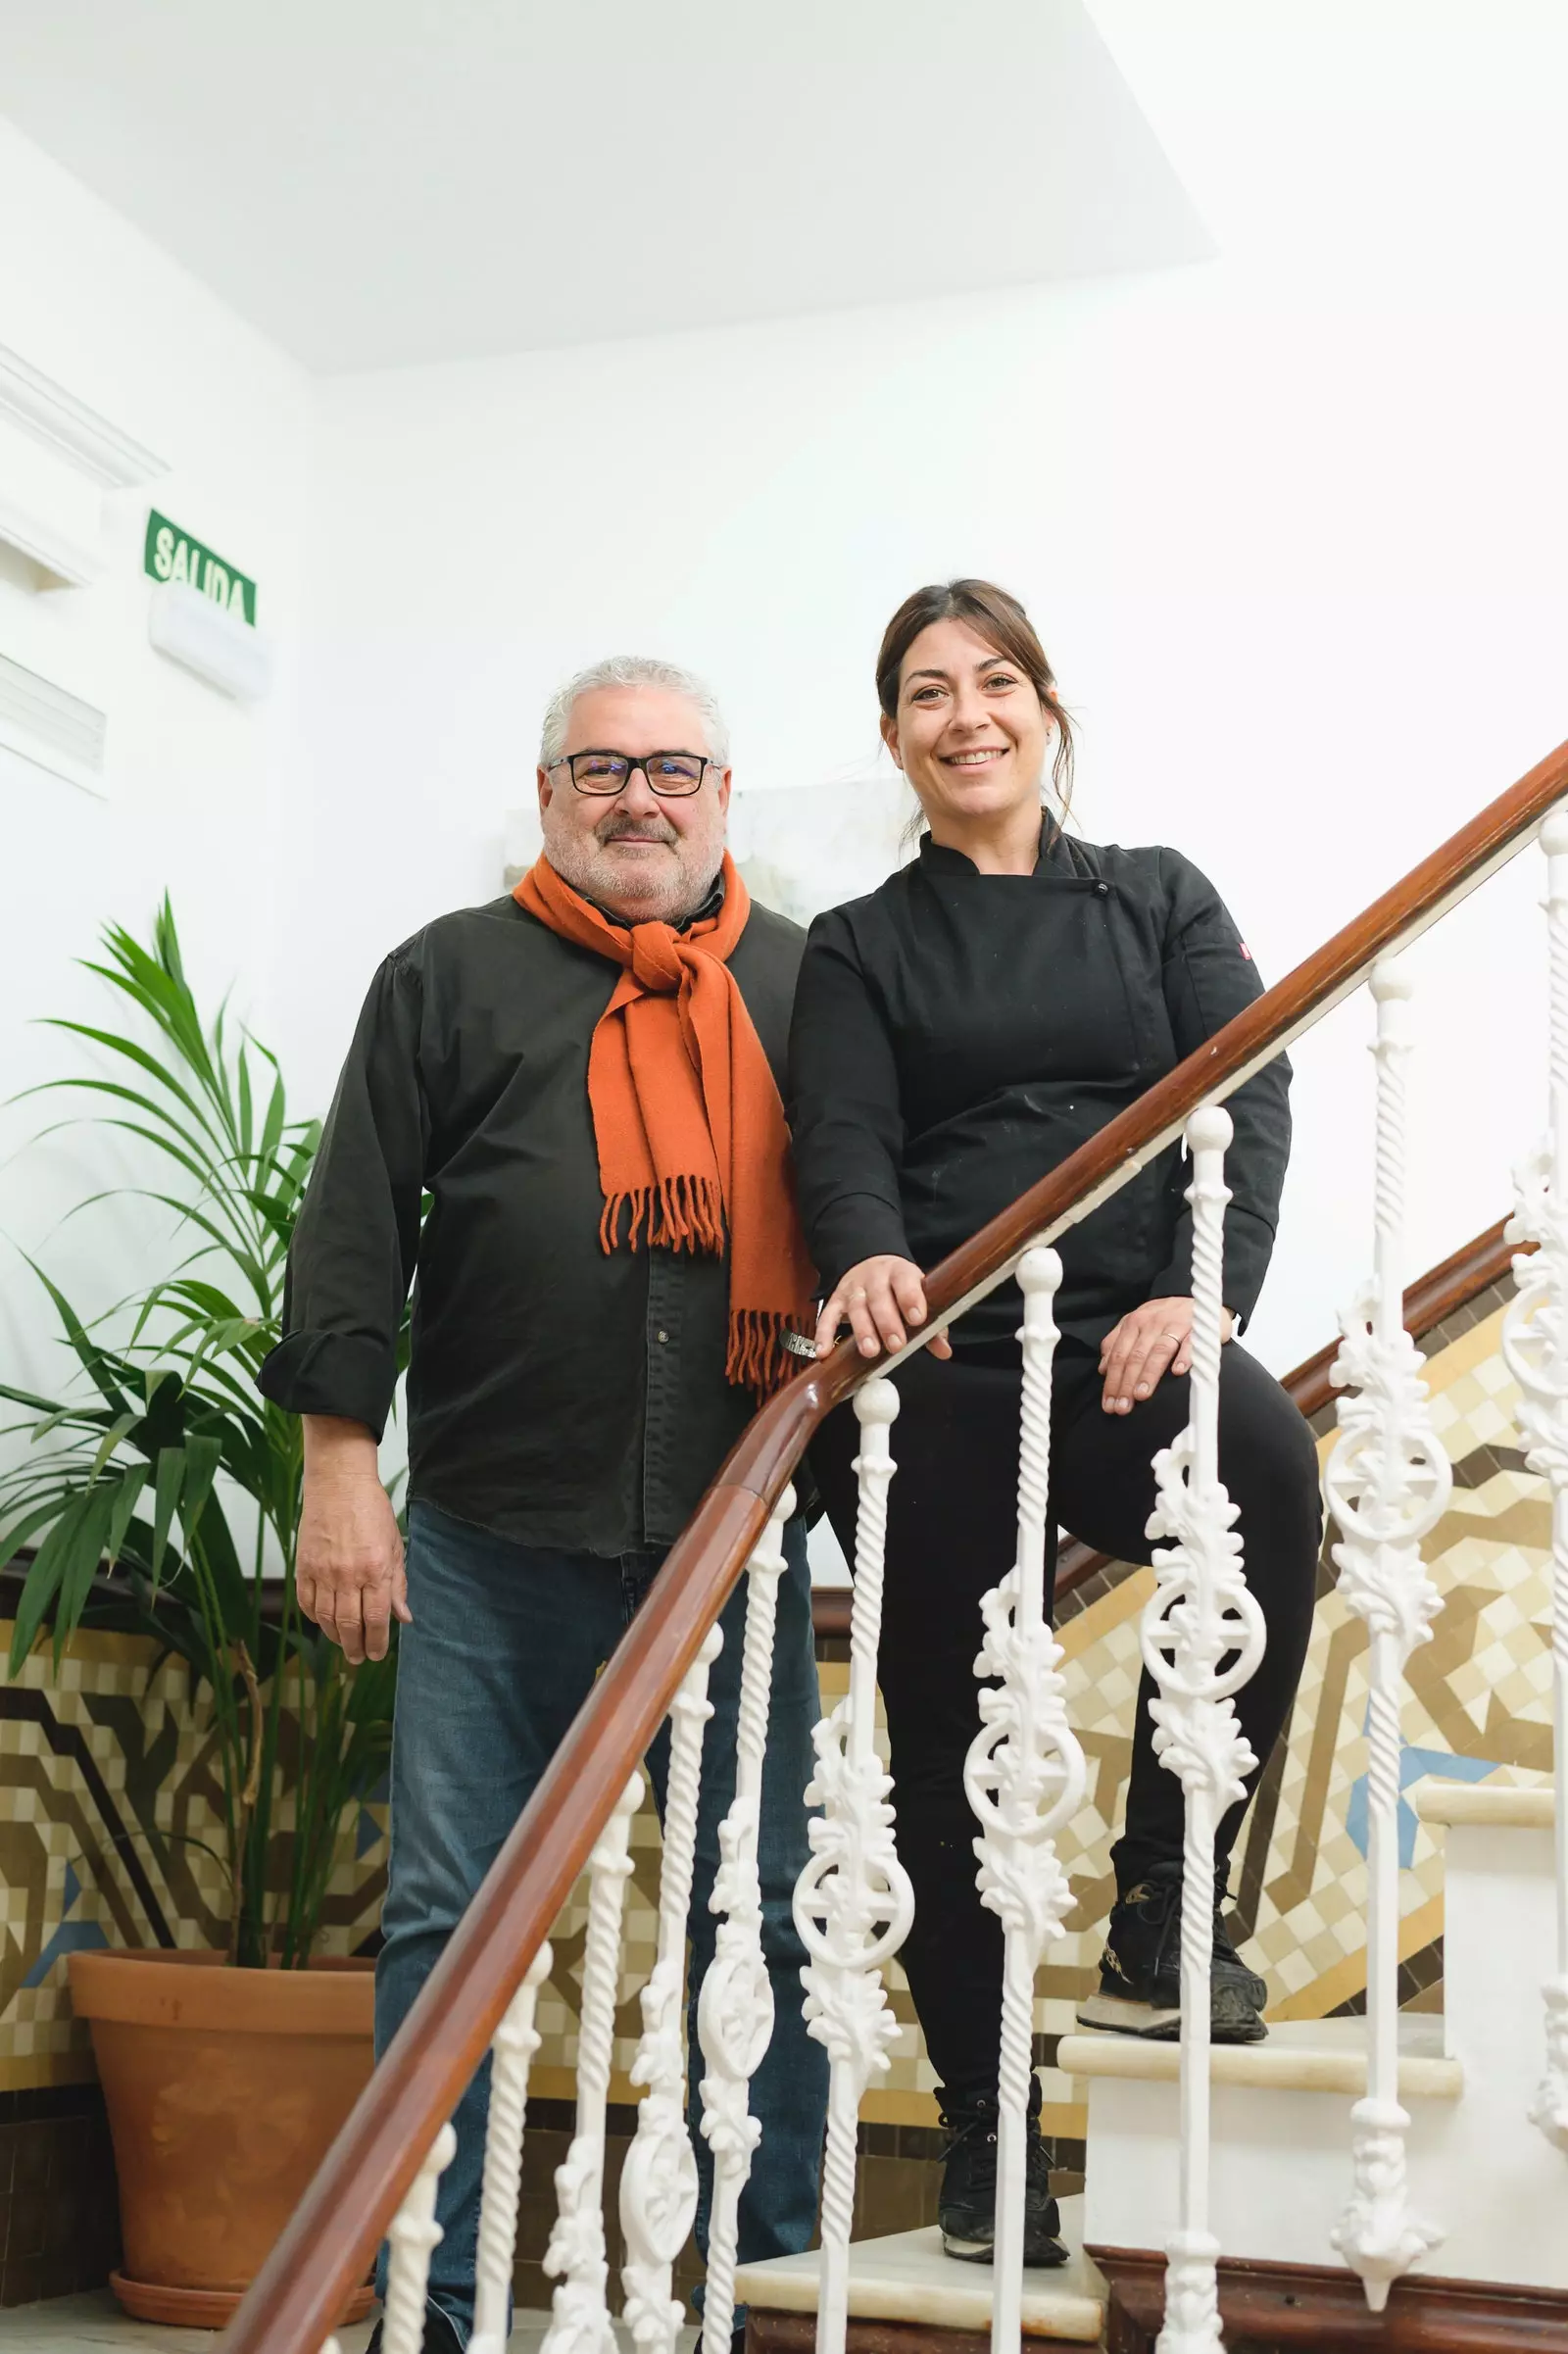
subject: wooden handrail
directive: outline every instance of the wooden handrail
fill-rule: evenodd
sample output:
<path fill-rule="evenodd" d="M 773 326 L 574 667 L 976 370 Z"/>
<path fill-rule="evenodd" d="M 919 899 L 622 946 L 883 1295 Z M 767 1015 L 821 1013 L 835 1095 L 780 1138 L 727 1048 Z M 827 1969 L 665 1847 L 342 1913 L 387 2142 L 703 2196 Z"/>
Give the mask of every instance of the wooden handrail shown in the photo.
<path fill-rule="evenodd" d="M 295 2214 L 224 2334 L 226 2354 L 318 2354 L 430 2146 L 486 2052 L 512 1994 L 558 1914 L 628 1778 L 648 1748 L 705 1634 L 724 1604 L 818 1422 L 859 1385 L 922 1345 L 868 1364 L 848 1342 L 768 1402 L 750 1423 L 666 1559 L 633 1629 L 607 1666 Z M 1568 793 L 1567 742 L 931 1272 L 926 1341 L 1010 1274 L 1027 1246 L 1055 1239 L 1172 1143 L 1200 1104 L 1224 1099 L 1349 993 L 1380 957 L 1415 938 L 1522 849 L 1549 809 Z"/>

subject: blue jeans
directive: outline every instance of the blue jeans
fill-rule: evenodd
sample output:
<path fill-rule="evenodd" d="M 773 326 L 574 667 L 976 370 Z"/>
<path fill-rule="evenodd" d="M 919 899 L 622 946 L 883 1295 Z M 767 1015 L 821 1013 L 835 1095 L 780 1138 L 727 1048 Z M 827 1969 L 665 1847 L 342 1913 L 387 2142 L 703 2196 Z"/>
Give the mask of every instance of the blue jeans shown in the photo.
<path fill-rule="evenodd" d="M 407 1579 L 413 1622 L 400 1636 L 391 1779 L 391 1853 L 374 1997 L 376 2056 L 390 2043 L 603 1666 L 628 1628 L 662 1564 L 662 1549 L 612 1558 L 525 1547 L 417 1501 L 411 1509 Z M 760 1838 L 764 1951 L 775 1998 L 775 2029 L 750 2096 L 763 2133 L 740 2207 L 739 2256 L 745 2262 L 807 2249 L 815 2227 L 827 2086 L 827 2054 L 804 2030 L 800 1971 L 806 1958 L 791 1914 L 794 1885 L 809 1854 L 803 1793 L 813 1767 L 810 1737 L 819 1709 L 804 1523 L 797 1518 L 784 1533 L 788 1571 L 780 1585 Z M 711 2153 L 701 2135 L 696 1993 L 715 1943 L 717 1922 L 708 1906 L 718 1863 L 718 1826 L 732 1799 L 746 1586 L 744 1578 L 721 1616 L 724 1643 L 709 1680 L 714 1714 L 706 1728 L 693 1891 L 690 1911 L 689 2108 L 701 2185 L 696 2236 L 705 2253 L 711 2193 Z M 475 2259 L 490 2066 L 485 2059 L 455 2113 L 458 2152 L 440 2182 L 437 2214 L 444 2234 L 432 2260 L 428 2291 L 466 2341 L 472 2326 Z M 666 1723 L 645 1760 L 662 1815 L 669 1737 Z"/>

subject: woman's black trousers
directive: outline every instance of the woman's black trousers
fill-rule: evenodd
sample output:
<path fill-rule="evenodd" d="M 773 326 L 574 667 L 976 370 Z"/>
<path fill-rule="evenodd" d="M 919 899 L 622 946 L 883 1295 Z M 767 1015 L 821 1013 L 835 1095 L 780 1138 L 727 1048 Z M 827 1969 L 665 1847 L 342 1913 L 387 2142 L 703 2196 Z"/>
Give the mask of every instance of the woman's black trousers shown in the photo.
<path fill-rule="evenodd" d="M 998 2064 L 1003 1950 L 1001 1924 L 978 1900 L 973 1843 L 978 1829 L 962 1788 L 964 1757 L 980 1727 L 974 1662 L 982 1633 L 979 1597 L 1005 1574 L 1014 1555 L 1021 1367 L 1005 1350 L 939 1363 L 922 1351 L 895 1374 L 902 1406 L 891 1436 L 897 1473 L 890 1492 L 886 1590 L 878 1671 L 889 1730 L 899 1850 L 914 1884 L 915 1921 L 901 1954 L 937 2077 L 953 2097 L 994 2088 Z M 1237 1343 L 1222 1350 L 1220 1475 L 1239 1512 L 1245 1573 L 1267 1620 L 1267 1650 L 1258 1672 L 1237 1696 L 1237 1717 L 1262 1768 L 1289 1717 L 1310 1633 L 1321 1529 L 1317 1462 L 1310 1431 L 1285 1392 Z M 1152 1548 L 1145 1529 L 1155 1500 L 1152 1458 L 1189 1420 L 1189 1380 L 1168 1376 L 1125 1416 L 1102 1411 L 1096 1351 L 1064 1340 L 1055 1356 L 1052 1426 L 1052 1515 L 1056 1524 L 1116 1560 L 1149 1564 Z M 1112 1852 L 1118 1888 L 1125 1892 L 1152 1864 L 1182 1857 L 1183 1795 L 1179 1780 L 1153 1757 L 1148 1703 L 1154 1689 L 1146 1670 L 1140 1691 L 1123 1836 Z M 858 1426 L 849 1405 L 830 1416 L 811 1448 L 811 1464 L 845 1556 L 854 1562 Z M 1217 1852 L 1223 1874 L 1246 1809 L 1237 1804 L 1221 1824 Z"/>

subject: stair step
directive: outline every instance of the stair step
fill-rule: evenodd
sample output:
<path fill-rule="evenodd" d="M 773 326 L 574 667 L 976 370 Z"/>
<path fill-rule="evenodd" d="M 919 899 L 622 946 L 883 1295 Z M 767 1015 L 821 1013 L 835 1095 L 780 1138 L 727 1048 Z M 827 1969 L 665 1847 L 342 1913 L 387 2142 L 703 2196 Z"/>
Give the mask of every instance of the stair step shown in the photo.
<path fill-rule="evenodd" d="M 935 2226 L 851 2244 L 848 2304 L 852 2320 L 909 2322 L 932 2328 L 975 2332 L 989 2330 L 992 2310 L 991 2268 L 953 2260 L 943 2253 L 939 2230 Z M 1082 2248 L 1082 2197 L 1060 2200 L 1061 2237 L 1070 2250 L 1068 2265 L 1054 2270 L 1026 2270 L 1023 2276 L 1022 2329 L 1030 2336 L 1098 2346 L 1104 2326 L 1105 2290 L 1102 2276 Z M 736 2297 L 760 2312 L 815 2313 L 819 2257 L 813 2252 L 740 2266 L 736 2279 Z"/>
<path fill-rule="evenodd" d="M 1269 2089 L 1361 2095 L 1367 2085 L 1367 2023 L 1362 2017 L 1274 2023 L 1265 2041 L 1254 2045 L 1215 2045 L 1210 2054 L 1210 2082 Z M 1072 2077 L 1171 2082 L 1179 2078 L 1180 2045 L 1087 2029 L 1061 2039 L 1054 2066 Z M 1440 2016 L 1406 2013 L 1398 2021 L 1400 2098 L 1455 2100 L 1465 2088 L 1461 2062 L 1444 2052 L 1445 2023 Z"/>
<path fill-rule="evenodd" d="M 1474 1825 L 1494 1829 L 1553 1829 L 1555 1820 L 1555 1792 L 1550 1784 L 1528 1788 L 1496 1783 L 1469 1784 L 1428 1778 L 1405 1793 L 1421 1822 L 1447 1826 Z"/>

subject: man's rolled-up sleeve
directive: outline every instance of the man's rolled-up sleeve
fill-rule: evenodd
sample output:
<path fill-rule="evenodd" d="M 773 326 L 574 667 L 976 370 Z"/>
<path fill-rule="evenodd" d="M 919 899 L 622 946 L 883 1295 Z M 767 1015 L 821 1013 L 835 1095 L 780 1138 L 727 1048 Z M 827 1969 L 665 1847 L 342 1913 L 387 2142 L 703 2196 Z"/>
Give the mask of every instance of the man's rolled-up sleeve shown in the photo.
<path fill-rule="evenodd" d="M 365 1423 L 379 1440 L 390 1411 L 398 1374 L 398 1337 L 416 1259 L 428 1123 L 419 1070 L 421 993 L 417 970 L 396 956 L 383 964 L 368 993 L 326 1123 L 288 1253 L 282 1339 L 264 1360 L 257 1380 L 265 1396 L 291 1412 L 344 1417 Z"/>

